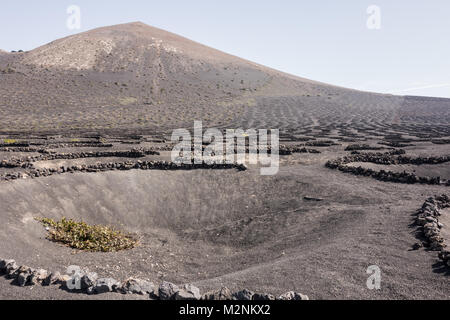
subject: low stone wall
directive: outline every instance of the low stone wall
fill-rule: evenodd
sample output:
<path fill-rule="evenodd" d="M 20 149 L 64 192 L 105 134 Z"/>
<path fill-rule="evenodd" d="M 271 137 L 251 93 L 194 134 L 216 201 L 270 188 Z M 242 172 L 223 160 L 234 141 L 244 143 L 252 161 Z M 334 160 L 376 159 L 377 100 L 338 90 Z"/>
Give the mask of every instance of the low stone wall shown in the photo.
<path fill-rule="evenodd" d="M 277 297 L 271 294 L 265 293 L 257 293 L 246 289 L 235 292 L 231 292 L 228 288 L 223 287 L 219 289 L 202 294 L 198 288 L 190 284 L 180 286 L 165 281 L 156 286 L 152 282 L 145 280 L 133 278 L 129 278 L 121 282 L 111 278 L 100 278 L 96 273 L 85 270 L 77 266 L 71 266 L 73 273 L 69 275 L 58 272 L 50 272 L 44 269 L 36 269 L 26 266 L 18 266 L 14 260 L 10 259 L 0 259 L 0 275 L 12 280 L 12 284 L 22 287 L 40 285 L 44 286 L 57 285 L 61 289 L 78 293 L 93 294 L 100 294 L 112 292 L 123 294 L 132 294 L 147 295 L 149 299 L 158 300 L 309 300 L 308 296 L 292 291 L 288 292 Z"/>
<path fill-rule="evenodd" d="M 0 152 L 14 152 L 29 153 L 33 152 L 40 153 L 46 153 L 50 152 L 43 148 L 25 147 L 0 147 Z"/>
<path fill-rule="evenodd" d="M 13 142 L 11 143 L 0 143 L 0 148 L 11 147 L 28 147 L 31 145 L 27 142 Z"/>
<path fill-rule="evenodd" d="M 437 157 L 413 157 L 404 155 L 406 150 L 400 149 L 392 151 L 383 153 L 363 153 L 355 152 L 350 155 L 333 161 L 343 164 L 354 162 L 367 162 L 376 164 L 387 165 L 410 164 L 414 165 L 433 164 L 438 164 L 445 163 L 450 161 L 450 155 L 443 156 Z"/>
<path fill-rule="evenodd" d="M 446 195 L 440 195 L 442 196 L 431 197 L 426 200 L 421 208 L 418 210 L 415 222 L 421 230 L 427 242 L 426 244 L 430 250 L 439 251 L 439 257 L 446 265 L 450 267 L 450 251 L 446 249 L 447 245 L 444 238 L 441 235 L 441 229 L 443 226 L 439 220 L 442 213 L 442 209 L 450 207 L 450 198 Z"/>
<path fill-rule="evenodd" d="M 355 144 L 351 145 L 348 145 L 345 149 L 345 151 L 349 151 L 366 150 L 377 150 L 386 149 L 383 147 L 378 147 L 372 146 L 365 144 Z"/>
<path fill-rule="evenodd" d="M 32 168 L 33 166 L 32 162 L 30 161 L 26 161 L 23 159 L 11 159 L 7 160 L 2 160 L 0 163 L 0 168 Z"/>
<path fill-rule="evenodd" d="M 438 139 L 430 141 L 434 144 L 442 145 L 446 144 L 450 144 L 450 139 Z"/>
<path fill-rule="evenodd" d="M 335 141 L 329 140 L 318 140 L 316 141 L 310 141 L 305 143 L 306 146 L 323 147 L 337 146 L 341 144 L 339 144 L 334 142 Z"/>
<path fill-rule="evenodd" d="M 315 149 L 309 148 L 305 148 L 304 146 L 292 145 L 279 145 L 278 151 L 279 155 L 291 155 L 294 153 L 306 153 L 319 154 L 322 152 L 320 151 Z M 265 149 L 262 149 L 258 147 L 254 149 L 252 149 L 247 146 L 246 145 L 244 149 L 243 147 L 243 151 L 248 154 L 258 154 L 262 152 L 269 154 L 272 154 L 272 149 L 270 146 Z M 236 145 L 233 150 L 233 151 L 235 155 L 240 151 L 238 147 Z M 225 155 L 227 154 L 227 150 L 225 149 L 224 148 L 223 153 Z M 204 145 L 202 149 L 203 151 L 207 148 Z"/>
<path fill-rule="evenodd" d="M 86 147 L 105 148 L 109 148 L 113 147 L 113 144 L 109 143 L 93 142 L 74 142 L 70 143 L 55 143 L 45 144 L 46 148 L 51 149 L 64 148 L 73 147 L 71 148 L 80 147 Z"/>
<path fill-rule="evenodd" d="M 349 173 L 359 176 L 366 176 L 371 177 L 377 180 L 387 182 L 394 182 L 398 183 L 413 184 L 418 183 L 423 184 L 438 185 L 442 184 L 449 185 L 449 181 L 443 181 L 438 177 L 420 177 L 413 173 L 387 171 L 383 170 L 377 171 L 367 168 L 360 167 L 351 167 L 346 165 L 327 162 L 326 164 L 327 168 L 336 169 L 342 172 Z"/>
<path fill-rule="evenodd" d="M 103 158 L 108 157 L 131 158 L 139 158 L 144 157 L 147 155 L 160 155 L 160 153 L 151 149 L 131 149 L 133 150 L 119 151 L 102 151 L 82 152 L 60 153 L 56 153 L 47 151 L 40 152 L 44 154 L 33 156 L 29 156 L 22 158 L 14 158 L 7 160 L 2 160 L 0 163 L 0 167 L 9 168 L 30 168 L 32 167 L 31 163 L 39 161 L 64 160 L 78 159 L 87 158 Z"/>
<path fill-rule="evenodd" d="M 116 162 L 100 163 L 89 165 L 81 165 L 56 168 L 34 168 L 21 172 L 8 173 L 0 176 L 0 181 L 6 181 L 27 178 L 35 178 L 59 174 L 81 172 L 99 172 L 119 170 L 123 171 L 139 169 L 140 170 L 186 170 L 209 169 L 215 170 L 232 169 L 236 169 L 240 171 L 244 171 L 248 169 L 245 165 L 236 163 L 230 164 L 209 164 L 205 163 L 197 164 L 178 164 L 173 162 L 161 161 L 138 161 L 136 162 L 129 161 L 125 162 Z"/>
<path fill-rule="evenodd" d="M 346 165 L 353 162 L 366 162 L 384 165 L 407 164 L 421 165 L 424 164 L 438 164 L 450 161 L 450 156 L 434 157 L 419 157 L 415 158 L 402 155 L 406 152 L 400 149 L 384 153 L 360 153 L 354 150 L 351 155 L 329 161 L 324 165 L 331 169 L 336 169 L 343 172 L 361 176 L 367 176 L 381 181 L 411 184 L 420 183 L 420 184 L 441 185 L 450 186 L 450 180 L 444 180 L 439 177 L 422 177 L 418 176 L 414 173 L 402 172 L 395 172 L 387 170 L 382 170 L 378 171 L 368 168 L 364 168 L 360 166 L 356 167 Z"/>
<path fill-rule="evenodd" d="M 145 149 L 131 149 L 133 150 L 121 151 L 107 151 L 85 152 L 63 153 L 52 153 L 45 155 L 40 156 L 38 161 L 51 160 L 69 159 L 92 158 L 112 157 L 135 158 L 139 158 L 144 157 L 147 155 L 159 155 L 160 153 L 156 151 Z"/>
<path fill-rule="evenodd" d="M 319 154 L 322 152 L 316 149 L 306 148 L 302 146 L 294 146 L 280 145 L 279 148 L 279 154 L 282 155 L 290 155 L 294 153 L 306 153 Z"/>
<path fill-rule="evenodd" d="M 381 141 L 383 142 L 378 142 L 378 144 L 383 145 L 390 147 L 396 148 L 400 148 L 411 147 L 415 145 L 409 143 L 391 142 L 385 142 Z"/>

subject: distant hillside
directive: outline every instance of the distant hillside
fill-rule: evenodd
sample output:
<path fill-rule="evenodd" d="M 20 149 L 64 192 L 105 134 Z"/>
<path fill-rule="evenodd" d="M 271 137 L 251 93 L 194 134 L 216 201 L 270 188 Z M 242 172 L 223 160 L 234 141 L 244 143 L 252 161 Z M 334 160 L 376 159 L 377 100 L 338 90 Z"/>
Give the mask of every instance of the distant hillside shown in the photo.
<path fill-rule="evenodd" d="M 324 84 L 283 73 L 219 51 L 165 31 L 138 22 L 96 29 L 57 40 L 28 52 L 0 55 L 0 132 L 23 131 L 43 132 L 50 131 L 105 131 L 118 129 L 136 131 L 144 130 L 159 131 L 174 128 L 192 126 L 193 120 L 203 120 L 205 125 L 221 127 L 238 126 L 276 126 L 281 129 L 297 129 L 301 126 L 314 125 L 312 111 L 320 113 L 351 106 L 361 108 L 361 103 L 371 107 L 386 109 L 401 104 L 401 99 L 390 96 L 365 93 Z"/>

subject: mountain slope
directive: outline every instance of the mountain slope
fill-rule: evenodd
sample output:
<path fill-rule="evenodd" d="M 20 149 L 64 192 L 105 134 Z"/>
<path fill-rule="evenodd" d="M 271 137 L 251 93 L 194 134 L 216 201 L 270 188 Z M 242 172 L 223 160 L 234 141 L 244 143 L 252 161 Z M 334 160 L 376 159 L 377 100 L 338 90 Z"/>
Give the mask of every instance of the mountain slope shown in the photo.
<path fill-rule="evenodd" d="M 15 54 L 0 62 L 0 67 L 5 71 L 9 66 L 14 72 L 3 73 L 0 80 L 1 86 L 0 90 L 2 111 L 38 112 L 45 117 L 27 122 L 24 127 L 36 130 L 105 128 L 114 128 L 132 125 L 138 127 L 176 126 L 190 123 L 194 118 L 206 120 L 217 118 L 213 123 L 217 125 L 221 118 L 223 122 L 240 114 L 242 108 L 230 105 L 225 111 L 223 106 L 217 107 L 217 103 L 231 105 L 234 98 L 239 98 L 237 104 L 247 103 L 248 96 L 270 93 L 280 95 L 290 95 L 302 92 L 314 94 L 319 91 L 314 82 L 290 76 L 218 51 L 165 31 L 147 26 L 141 23 L 132 23 L 102 28 L 57 40 L 24 54 Z M 21 120 L 11 113 L 9 120 Z"/>
<path fill-rule="evenodd" d="M 227 54 L 165 31 L 138 22 L 96 29 L 57 40 L 28 52 L 0 55 L 0 111 L 3 116 L 0 120 L 0 132 L 30 131 L 34 132 L 111 131 L 117 130 L 144 131 L 169 131 L 174 128 L 191 127 L 194 120 L 203 120 L 205 126 L 278 128 L 286 132 L 303 134 L 311 130 L 324 130 L 324 134 L 330 133 L 335 127 L 329 119 L 345 124 L 351 121 L 348 114 L 367 116 L 367 110 L 374 109 L 378 110 L 377 116 L 384 121 L 396 121 L 402 116 L 398 113 L 403 103 L 403 98 L 376 94 L 365 93 L 324 84 L 286 74 Z M 325 118 L 329 118 L 322 129 L 317 126 Z"/>

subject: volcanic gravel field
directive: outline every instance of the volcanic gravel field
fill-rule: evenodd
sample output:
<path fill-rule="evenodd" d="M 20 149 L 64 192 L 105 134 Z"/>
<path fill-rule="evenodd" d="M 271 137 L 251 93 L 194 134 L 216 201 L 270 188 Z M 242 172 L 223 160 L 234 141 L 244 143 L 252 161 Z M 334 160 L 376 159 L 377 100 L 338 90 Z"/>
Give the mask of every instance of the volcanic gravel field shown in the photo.
<path fill-rule="evenodd" d="M 98 29 L 59 40 L 28 52 L 0 54 L 0 258 L 16 260 L 17 264 L 64 273 L 68 266 L 76 265 L 121 281 L 132 276 L 158 284 L 166 280 L 180 285 L 190 283 L 205 292 L 223 287 L 236 291 L 243 289 L 279 295 L 288 291 L 300 292 L 312 299 L 450 299 L 449 262 L 439 258 L 439 250 L 433 250 L 416 221 L 418 211 L 428 198 L 450 193 L 450 99 L 385 95 L 345 89 L 292 76 L 237 58 L 141 23 L 131 23 Z M 280 129 L 280 167 L 277 175 L 261 176 L 260 165 L 234 166 L 187 166 L 180 169 L 171 163 L 172 131 L 178 128 L 193 129 L 194 120 L 202 120 L 204 128 L 233 129 Z M 48 240 L 46 229 L 37 221 L 38 217 L 57 219 L 64 217 L 93 224 L 110 225 L 131 233 L 140 241 L 134 249 L 108 253 L 78 251 Z M 0 276 L 0 299 L 140 299 L 144 296 L 109 293 L 101 296 L 71 293 L 54 286 L 18 286 L 10 279 Z M 439 226 L 443 253 L 450 242 L 450 210 L 442 207 Z M 380 290 L 368 290 L 366 269 L 372 265 L 380 266 L 382 279 Z"/>

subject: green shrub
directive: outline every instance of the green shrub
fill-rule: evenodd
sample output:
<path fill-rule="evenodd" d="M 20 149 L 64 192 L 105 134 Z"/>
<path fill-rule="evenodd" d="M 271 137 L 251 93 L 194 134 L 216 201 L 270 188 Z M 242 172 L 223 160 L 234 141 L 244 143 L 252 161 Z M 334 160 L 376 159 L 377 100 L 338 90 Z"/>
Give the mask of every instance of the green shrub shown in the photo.
<path fill-rule="evenodd" d="M 52 219 L 46 218 L 36 218 L 37 221 L 41 222 L 44 226 L 48 227 L 48 234 L 47 238 L 52 241 L 61 243 L 75 249 L 92 252 L 112 252 L 134 248 L 138 243 L 136 239 L 129 234 L 124 233 L 112 227 L 97 225 L 91 226 L 83 222 L 77 222 L 71 219 L 62 218 L 59 222 Z"/>

